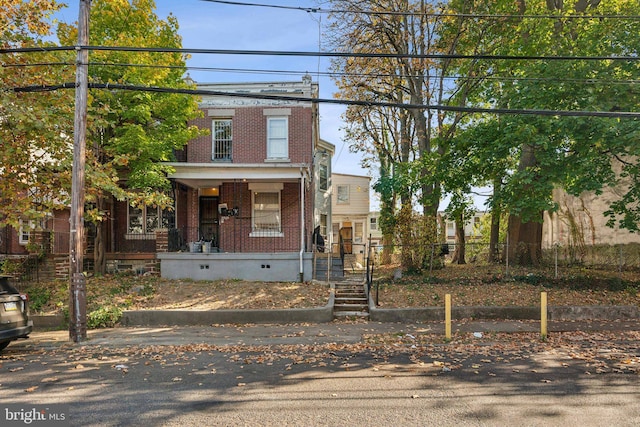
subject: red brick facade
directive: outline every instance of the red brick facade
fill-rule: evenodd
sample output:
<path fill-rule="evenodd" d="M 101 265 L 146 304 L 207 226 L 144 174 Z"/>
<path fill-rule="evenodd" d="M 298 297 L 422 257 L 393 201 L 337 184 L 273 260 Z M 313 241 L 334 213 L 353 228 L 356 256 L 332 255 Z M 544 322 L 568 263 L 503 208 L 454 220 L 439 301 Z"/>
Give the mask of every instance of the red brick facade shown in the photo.
<path fill-rule="evenodd" d="M 292 163 L 309 163 L 312 155 L 313 115 L 313 108 L 300 106 L 283 108 L 247 107 L 224 109 L 229 115 L 217 113 L 215 117 L 210 116 L 211 108 L 202 108 L 204 117 L 195 120 L 191 123 L 201 128 L 210 130 L 214 119 L 226 118 L 232 120 L 233 126 L 233 146 L 232 163 L 245 164 L 263 163 L 267 157 L 267 117 L 288 117 L 289 159 Z M 212 135 L 205 135 L 191 141 L 188 146 L 187 153 L 187 163 L 212 163 Z M 269 115 L 265 115 L 265 109 L 269 109 Z"/>

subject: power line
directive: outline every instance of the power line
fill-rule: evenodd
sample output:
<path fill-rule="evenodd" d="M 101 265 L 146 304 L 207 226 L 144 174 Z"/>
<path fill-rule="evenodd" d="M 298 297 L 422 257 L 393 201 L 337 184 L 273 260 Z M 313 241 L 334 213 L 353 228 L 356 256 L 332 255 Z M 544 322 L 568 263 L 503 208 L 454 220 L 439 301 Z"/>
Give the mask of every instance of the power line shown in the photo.
<path fill-rule="evenodd" d="M 245 2 L 221 0 L 200 0 L 206 2 L 238 6 L 259 7 L 276 9 L 300 11 L 309 13 L 326 14 L 352 14 L 375 15 L 404 16 L 418 16 L 443 17 L 466 18 L 525 19 L 529 18 L 536 19 L 548 19 L 569 18 L 574 19 L 578 18 L 583 19 L 615 19 L 636 20 L 640 19 L 639 15 L 590 14 L 571 14 L 567 15 L 561 14 L 542 14 L 528 15 L 515 13 L 511 14 L 481 14 L 430 12 L 423 12 L 415 11 L 411 12 L 403 11 L 381 11 L 350 9 L 329 9 L 317 7 L 288 6 L 282 5 L 268 4 Z"/>
<path fill-rule="evenodd" d="M 261 93 L 241 93 L 195 89 L 185 89 L 115 84 L 89 83 L 89 89 L 136 91 L 203 96 L 213 96 L 296 102 L 306 103 L 335 104 L 351 106 L 379 107 L 426 110 L 451 112 L 472 113 L 546 116 L 573 117 L 592 117 L 615 118 L 640 119 L 640 112 L 611 111 L 557 110 L 526 109 L 489 108 L 436 105 L 410 104 L 360 100 L 347 100 L 293 96 L 274 95 Z M 13 92 L 36 92 L 53 91 L 63 89 L 76 89 L 76 83 L 63 83 L 56 85 L 39 85 L 13 88 Z"/>
<path fill-rule="evenodd" d="M 592 84 L 626 85 L 640 84 L 640 79 L 623 79 L 579 78 L 522 77 L 489 75 L 482 76 L 480 75 L 472 76 L 452 75 L 444 76 L 437 73 L 430 76 L 435 79 L 456 80 L 467 80 L 471 81 L 478 80 L 524 82 Z M 148 64 L 130 63 L 90 62 L 86 65 L 92 66 L 115 67 L 145 68 L 158 69 L 175 69 L 193 71 L 213 72 L 247 74 L 260 74 L 291 75 L 296 76 L 308 74 L 308 70 L 287 70 L 265 69 L 237 68 L 206 67 L 194 66 Z M 317 75 L 328 77 L 394 78 L 411 78 L 412 76 L 403 74 L 373 73 L 369 74 L 346 72 L 313 72 Z M 11 64 L 2 64 L 2 67 L 11 68 L 17 68 L 43 66 L 76 66 L 70 62 L 41 62 L 43 63 Z"/>
<path fill-rule="evenodd" d="M 525 55 L 521 56 L 505 55 L 490 55 L 476 54 L 472 55 L 454 54 L 412 54 L 378 53 L 340 52 L 279 51 L 263 50 L 209 49 L 152 47 L 101 46 L 44 46 L 40 47 L 12 48 L 0 49 L 0 54 L 80 50 L 99 51 L 162 53 L 200 54 L 231 55 L 267 56 L 323 57 L 359 58 L 380 59 L 454 59 L 487 60 L 528 60 L 551 61 L 567 60 L 590 61 L 640 61 L 640 56 L 589 56 L 585 55 L 573 56 L 560 55 L 555 56 Z"/>

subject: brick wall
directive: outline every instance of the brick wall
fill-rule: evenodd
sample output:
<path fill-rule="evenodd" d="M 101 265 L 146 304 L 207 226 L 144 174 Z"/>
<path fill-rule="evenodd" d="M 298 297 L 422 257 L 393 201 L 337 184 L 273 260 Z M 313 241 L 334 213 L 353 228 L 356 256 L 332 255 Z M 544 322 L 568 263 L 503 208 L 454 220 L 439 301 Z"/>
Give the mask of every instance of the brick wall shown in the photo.
<path fill-rule="evenodd" d="M 233 109 L 233 163 L 262 163 L 266 160 L 267 130 L 267 116 L 263 113 L 267 107 L 243 107 Z M 289 133 L 289 159 L 294 163 L 310 162 L 312 154 L 313 122 L 313 110 L 309 107 L 288 107 L 281 109 L 284 116 L 288 117 Z M 194 163 L 211 163 L 212 149 L 212 135 L 204 135 L 189 142 L 187 162 Z M 208 116 L 208 109 L 203 109 L 204 117 L 196 119 L 192 123 L 202 128 L 211 129 L 211 124 L 213 117 Z M 278 108 L 268 107 L 271 118 L 277 115 Z"/>
<path fill-rule="evenodd" d="M 247 183 L 226 183 L 221 186 L 220 203 L 226 203 L 230 207 L 239 207 L 239 216 L 221 219 L 219 239 L 219 245 L 222 251 L 231 252 L 268 252 L 273 250 L 284 251 L 297 251 L 300 247 L 300 183 L 285 183 L 281 195 L 281 220 L 284 237 L 249 237 L 251 230 L 251 193 Z M 308 214 L 311 204 L 309 197 L 305 199 Z M 305 225 L 310 228 L 310 221 Z"/>

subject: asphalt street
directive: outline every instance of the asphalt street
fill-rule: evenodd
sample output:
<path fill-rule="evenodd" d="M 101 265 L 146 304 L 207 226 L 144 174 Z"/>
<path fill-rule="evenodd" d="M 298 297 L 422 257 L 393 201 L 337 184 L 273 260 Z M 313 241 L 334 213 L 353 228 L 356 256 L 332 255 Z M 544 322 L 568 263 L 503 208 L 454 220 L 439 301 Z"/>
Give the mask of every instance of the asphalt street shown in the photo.
<path fill-rule="evenodd" d="M 550 324 L 549 340 L 539 340 L 537 322 L 456 322 L 453 342 L 442 341 L 442 324 L 334 323 L 326 324 L 259 325 L 215 325 L 200 327 L 120 328 L 89 331 L 87 342 L 69 343 L 67 331 L 34 332 L 29 340 L 12 343 L 0 356 L 0 405 L 28 408 L 52 407 L 64 413 L 64 421 L 49 425 L 98 426 L 193 426 L 197 425 L 250 426 L 368 426 L 372 425 L 441 426 L 640 426 L 640 355 L 637 323 L 623 322 Z M 0 425 L 26 425 L 5 420 L 0 407 Z"/>

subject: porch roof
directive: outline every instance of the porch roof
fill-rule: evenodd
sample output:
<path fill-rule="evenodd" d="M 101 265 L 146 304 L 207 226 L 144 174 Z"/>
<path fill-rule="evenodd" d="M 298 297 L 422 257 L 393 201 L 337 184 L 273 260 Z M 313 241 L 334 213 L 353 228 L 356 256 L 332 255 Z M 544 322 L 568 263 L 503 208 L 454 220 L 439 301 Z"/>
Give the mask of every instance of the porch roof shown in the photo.
<path fill-rule="evenodd" d="M 214 185 L 218 185 L 225 181 L 241 180 L 246 181 L 263 181 L 294 182 L 299 180 L 303 173 L 308 173 L 309 164 L 300 163 L 270 163 L 248 164 L 216 163 L 191 163 L 173 162 L 175 163 L 167 163 L 174 168 L 175 172 L 169 175 L 168 177 L 191 187 L 205 187 Z"/>

